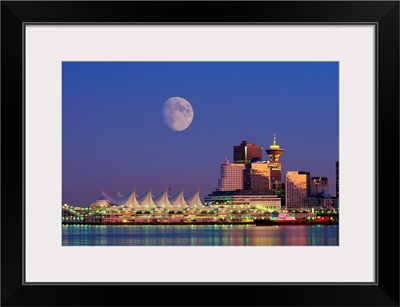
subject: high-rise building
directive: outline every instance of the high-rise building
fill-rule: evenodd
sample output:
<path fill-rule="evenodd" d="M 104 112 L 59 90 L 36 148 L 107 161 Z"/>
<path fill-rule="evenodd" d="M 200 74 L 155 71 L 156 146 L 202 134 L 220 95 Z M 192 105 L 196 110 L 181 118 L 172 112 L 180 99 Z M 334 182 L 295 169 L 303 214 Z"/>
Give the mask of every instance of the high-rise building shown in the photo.
<path fill-rule="evenodd" d="M 329 194 L 329 187 L 328 178 L 326 177 L 311 177 L 310 186 L 310 196 L 317 196 L 325 192 L 328 192 Z"/>
<path fill-rule="evenodd" d="M 282 174 L 281 176 L 282 168 L 282 164 L 279 159 L 282 154 L 283 154 L 284 150 L 283 148 L 280 148 L 280 146 L 276 144 L 276 136 L 274 133 L 273 143 L 266 151 L 270 159 L 269 163 L 271 168 L 271 179 L 272 183 L 276 182 L 281 183 L 282 181 Z"/>
<path fill-rule="evenodd" d="M 243 140 L 240 145 L 236 146 L 233 147 L 233 151 L 234 163 L 249 163 L 252 159 L 257 157 L 258 158 L 262 159 L 262 147 L 256 145 L 252 143 L 250 143 L 245 140 Z"/>
<path fill-rule="evenodd" d="M 285 177 L 285 196 L 286 208 L 291 209 L 295 209 L 308 207 L 308 198 L 310 194 L 310 171 L 288 171 Z"/>
<path fill-rule="evenodd" d="M 336 161 L 336 197 L 338 200 L 339 196 L 339 161 Z"/>
<path fill-rule="evenodd" d="M 243 182 L 244 189 L 249 190 L 260 190 L 262 191 L 271 190 L 270 181 L 270 168 L 268 163 L 263 163 L 261 159 L 256 157 L 251 160 L 250 163 L 245 164 L 245 168 L 243 172 L 243 176 L 244 184 Z"/>
<path fill-rule="evenodd" d="M 283 154 L 284 150 L 283 148 L 276 144 L 276 134 L 274 134 L 273 143 L 266 151 L 270 158 L 270 161 L 266 161 L 269 163 L 271 169 L 270 176 L 270 185 L 273 192 L 280 197 L 282 202 L 282 206 L 285 206 L 286 201 L 285 200 L 285 186 L 282 180 L 282 164 L 279 157 Z"/>
<path fill-rule="evenodd" d="M 225 163 L 221 164 L 221 177 L 218 181 L 218 186 L 217 191 L 232 191 L 239 190 L 243 189 L 243 171 L 245 168 L 245 164 L 241 163 L 231 163 L 226 159 Z"/>

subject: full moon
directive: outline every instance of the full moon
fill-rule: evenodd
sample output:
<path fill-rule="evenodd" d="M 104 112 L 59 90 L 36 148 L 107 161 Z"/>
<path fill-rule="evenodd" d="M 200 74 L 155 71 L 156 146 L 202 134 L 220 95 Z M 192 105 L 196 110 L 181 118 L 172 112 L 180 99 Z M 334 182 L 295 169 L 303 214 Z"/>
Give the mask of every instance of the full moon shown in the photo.
<path fill-rule="evenodd" d="M 186 99 L 179 97 L 170 97 L 165 103 L 163 109 L 163 114 L 164 120 L 167 126 L 171 129 L 175 131 L 183 131 L 189 127 L 193 119 L 194 114 L 193 109 L 190 103 Z"/>

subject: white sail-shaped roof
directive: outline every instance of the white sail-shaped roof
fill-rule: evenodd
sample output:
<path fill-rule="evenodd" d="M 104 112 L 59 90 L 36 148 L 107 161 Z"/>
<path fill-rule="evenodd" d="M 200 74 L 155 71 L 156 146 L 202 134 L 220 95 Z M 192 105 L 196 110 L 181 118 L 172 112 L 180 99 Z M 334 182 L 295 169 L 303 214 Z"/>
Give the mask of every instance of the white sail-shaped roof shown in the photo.
<path fill-rule="evenodd" d="M 172 207 L 170 200 L 169 201 L 168 189 L 165 189 L 163 193 L 159 196 L 155 198 L 154 199 L 155 204 L 158 208 L 162 208 L 169 209 Z"/>
<path fill-rule="evenodd" d="M 103 187 L 101 190 L 101 194 L 99 198 L 98 199 L 94 201 L 94 204 L 101 206 L 107 206 L 111 203 L 113 198 L 104 192 L 104 191 Z"/>
<path fill-rule="evenodd" d="M 132 194 L 126 196 L 124 196 L 121 198 L 114 198 L 112 199 L 113 203 L 121 206 L 125 204 L 128 201 Z M 137 198 L 138 200 L 138 196 L 135 191 L 136 200 Z"/>
<path fill-rule="evenodd" d="M 101 190 L 101 194 L 100 198 L 95 201 L 95 203 L 100 204 L 100 203 L 104 203 L 120 205 L 124 202 L 121 201 L 121 199 L 115 198 L 110 196 L 105 192 L 103 188 Z"/>
<path fill-rule="evenodd" d="M 126 196 L 122 198 L 113 198 L 109 201 L 113 204 L 119 205 L 120 206 L 122 205 L 129 199 L 130 195 L 129 195 L 127 196 Z"/>
<path fill-rule="evenodd" d="M 183 189 L 182 189 L 179 194 L 178 194 L 172 198 L 170 200 L 172 207 L 170 207 L 174 209 L 175 210 L 182 210 L 186 208 L 187 208 L 187 204 L 185 200 L 184 195 Z"/>
<path fill-rule="evenodd" d="M 129 196 L 129 197 L 123 205 L 126 207 L 135 208 L 135 209 L 140 207 L 140 205 L 137 199 L 137 195 L 135 190 L 134 188 L 132 192 Z"/>
<path fill-rule="evenodd" d="M 151 189 L 150 189 L 146 195 L 138 199 L 140 206 L 141 209 L 144 210 L 150 210 L 156 206 L 153 200 L 153 195 Z"/>
<path fill-rule="evenodd" d="M 147 194 L 141 197 L 136 192 L 135 187 L 130 195 L 124 196 L 117 190 L 117 197 L 111 197 L 101 188 L 101 197 L 94 202 L 98 205 L 115 205 L 122 209 L 125 208 L 133 208 L 136 210 L 151 210 L 155 208 L 164 208 L 168 210 L 183 210 L 187 208 L 192 209 L 200 209 L 209 208 L 201 202 L 199 187 L 193 195 L 185 198 L 183 189 L 176 195 L 173 197 L 169 197 L 169 190 L 165 189 L 163 193 L 157 197 L 155 197 L 150 188 Z"/>
<path fill-rule="evenodd" d="M 101 194 L 100 198 L 95 201 L 94 203 L 100 205 L 109 204 L 107 205 L 112 205 L 123 206 L 129 199 L 132 195 L 132 194 L 126 195 L 128 196 L 123 196 L 118 190 L 117 193 L 117 197 L 113 197 L 109 196 L 105 191 L 104 193 L 104 189 L 101 189 Z M 139 197 L 135 192 L 136 198 L 138 198 Z"/>
<path fill-rule="evenodd" d="M 111 201 L 113 198 L 104 192 L 104 190 L 102 187 L 101 191 L 101 195 L 99 199 L 97 200 L 102 200 Z"/>
<path fill-rule="evenodd" d="M 117 190 L 116 198 L 123 198 L 126 197 L 122 194 Z"/>
<path fill-rule="evenodd" d="M 196 192 L 194 194 L 189 197 L 185 198 L 186 202 L 188 206 L 188 207 L 193 208 L 203 208 L 205 207 L 201 201 L 200 199 L 199 192 L 199 187 Z"/>

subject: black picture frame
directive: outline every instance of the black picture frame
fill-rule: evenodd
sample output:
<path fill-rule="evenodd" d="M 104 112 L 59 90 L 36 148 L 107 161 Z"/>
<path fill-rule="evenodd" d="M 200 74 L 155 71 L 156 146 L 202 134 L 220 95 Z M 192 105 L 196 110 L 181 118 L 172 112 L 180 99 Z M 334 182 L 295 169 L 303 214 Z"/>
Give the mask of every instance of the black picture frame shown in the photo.
<path fill-rule="evenodd" d="M 196 1 L 1 1 L 1 178 L 1 306 L 7 306 L 399 306 L 399 99 L 399 1 Z M 319 284 L 206 283 L 100 284 L 43 284 L 37 285 L 24 283 L 24 242 L 23 238 L 25 189 L 24 172 L 24 81 L 23 77 L 24 65 L 24 24 L 29 22 L 42 23 L 100 23 L 104 22 L 121 23 L 218 23 L 232 24 L 245 23 L 321 24 L 376 24 L 376 86 L 376 237 L 377 241 L 376 258 L 376 283 L 361 284 L 357 283 Z M 323 270 L 329 274 L 329 266 Z"/>

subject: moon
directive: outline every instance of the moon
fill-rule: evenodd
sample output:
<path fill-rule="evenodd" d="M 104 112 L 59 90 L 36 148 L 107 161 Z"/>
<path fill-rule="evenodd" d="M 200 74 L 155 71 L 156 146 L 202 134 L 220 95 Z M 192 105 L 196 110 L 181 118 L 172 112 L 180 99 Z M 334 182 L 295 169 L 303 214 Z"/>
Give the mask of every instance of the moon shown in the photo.
<path fill-rule="evenodd" d="M 163 112 L 163 117 L 166 124 L 169 128 L 175 131 L 183 131 L 189 127 L 193 120 L 194 114 L 193 109 L 190 103 L 186 99 L 179 97 L 171 97 L 164 103 Z"/>

